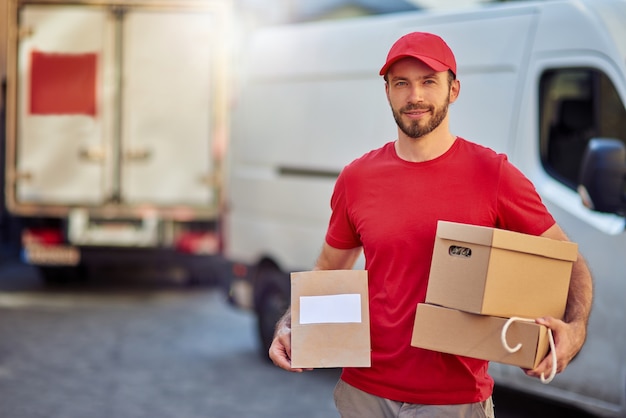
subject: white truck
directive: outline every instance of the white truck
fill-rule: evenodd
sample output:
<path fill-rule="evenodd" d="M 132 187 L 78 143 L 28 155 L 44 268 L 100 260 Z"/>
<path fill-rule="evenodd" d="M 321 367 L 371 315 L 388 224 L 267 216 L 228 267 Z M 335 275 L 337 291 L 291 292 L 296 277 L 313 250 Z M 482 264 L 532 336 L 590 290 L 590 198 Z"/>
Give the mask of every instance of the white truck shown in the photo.
<path fill-rule="evenodd" d="M 415 12 L 338 21 L 310 23 L 268 28 L 256 33 L 246 54 L 246 73 L 232 118 L 228 214 L 226 225 L 226 255 L 239 263 L 234 270 L 253 285 L 250 302 L 259 317 L 259 332 L 265 354 L 277 318 L 287 306 L 289 298 L 289 272 L 310 269 L 322 245 L 330 211 L 329 202 L 335 179 L 343 166 L 369 150 L 395 139 L 396 128 L 384 94 L 383 79 L 377 74 L 392 43 L 403 34 L 416 30 L 433 32 L 442 36 L 456 53 L 461 90 L 460 98 L 451 108 L 451 131 L 503 153 L 532 180 L 547 206 L 585 256 L 595 277 L 595 299 L 586 346 L 566 370 L 547 386 L 512 367 L 493 363 L 491 371 L 497 383 L 563 402 L 606 417 L 626 417 L 626 256 L 624 176 L 626 172 L 626 0 L 558 0 L 491 5 L 463 11 Z M 580 189 L 586 197 L 587 208 L 576 191 Z"/>
<path fill-rule="evenodd" d="M 15 222 L 21 232 L 24 260 L 40 267 L 46 281 L 64 280 L 87 267 L 124 262 L 156 266 L 190 265 L 208 255 L 219 252 L 219 209 L 221 204 L 223 156 L 227 141 L 228 51 L 231 12 L 227 1 L 77 0 L 8 0 L 2 15 L 6 29 L 6 110 L 4 189 L 5 214 L 3 222 Z"/>

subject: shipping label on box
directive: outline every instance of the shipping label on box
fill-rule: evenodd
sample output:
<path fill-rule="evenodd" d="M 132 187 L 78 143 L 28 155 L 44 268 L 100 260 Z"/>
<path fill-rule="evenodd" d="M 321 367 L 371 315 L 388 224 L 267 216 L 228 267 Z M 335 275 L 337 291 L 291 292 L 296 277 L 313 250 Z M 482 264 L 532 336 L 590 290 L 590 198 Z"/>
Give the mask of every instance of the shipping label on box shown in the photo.
<path fill-rule="evenodd" d="M 493 228 L 439 221 L 425 302 L 469 312 L 506 317 L 517 316 L 531 318 L 550 316 L 562 319 L 564 314 L 572 266 L 577 257 L 577 247 L 575 243 L 555 240 Z"/>
<path fill-rule="evenodd" d="M 320 270 L 316 271 L 296 272 L 291 274 L 291 313 L 292 319 L 291 342 L 291 363 L 293 368 L 360 367 L 371 367 L 371 351 L 367 270 Z"/>
<path fill-rule="evenodd" d="M 508 352 L 502 343 L 501 338 L 502 329 L 507 322 L 506 318 L 495 317 L 463 312 L 456 310 L 428 304 L 419 304 L 417 308 L 411 345 L 415 347 L 451 354 L 507 364 L 529 369 L 535 368 L 547 354 L 549 350 L 548 329 L 544 326 L 534 323 L 524 322 L 516 322 L 510 325 L 506 335 L 506 340 L 509 346 L 515 346 L 521 343 L 521 348 L 515 353 Z"/>

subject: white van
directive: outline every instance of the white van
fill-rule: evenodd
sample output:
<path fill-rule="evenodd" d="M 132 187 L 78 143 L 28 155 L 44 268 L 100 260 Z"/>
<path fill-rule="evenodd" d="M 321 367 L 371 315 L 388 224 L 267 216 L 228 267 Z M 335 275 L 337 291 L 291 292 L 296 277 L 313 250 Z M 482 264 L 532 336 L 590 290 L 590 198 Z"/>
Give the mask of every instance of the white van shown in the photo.
<path fill-rule="evenodd" d="M 626 0 L 554 1 L 499 4 L 458 12 L 413 12 L 386 16 L 268 28 L 255 35 L 247 53 L 246 74 L 233 116 L 226 245 L 228 257 L 248 267 L 235 269 L 252 280 L 254 286 L 252 303 L 259 316 L 259 328 L 264 351 L 271 339 L 275 320 L 286 308 L 289 294 L 288 272 L 311 268 L 321 247 L 330 213 L 329 201 L 336 176 L 343 166 L 367 151 L 395 139 L 396 128 L 384 94 L 384 83 L 378 72 L 392 43 L 400 36 L 414 30 L 435 32 L 445 39 L 456 54 L 462 95 L 451 108 L 451 131 L 503 153 L 533 181 L 549 209 L 587 259 L 595 277 L 595 300 L 586 346 L 568 368 L 548 386 L 512 367 L 493 363 L 491 371 L 497 383 L 571 404 L 602 416 L 626 417 L 626 256 L 624 180 L 626 128 Z M 591 141 L 592 151 L 586 156 L 585 187 L 588 204 L 594 204 L 595 211 L 584 206 L 577 191 L 585 149 Z"/>

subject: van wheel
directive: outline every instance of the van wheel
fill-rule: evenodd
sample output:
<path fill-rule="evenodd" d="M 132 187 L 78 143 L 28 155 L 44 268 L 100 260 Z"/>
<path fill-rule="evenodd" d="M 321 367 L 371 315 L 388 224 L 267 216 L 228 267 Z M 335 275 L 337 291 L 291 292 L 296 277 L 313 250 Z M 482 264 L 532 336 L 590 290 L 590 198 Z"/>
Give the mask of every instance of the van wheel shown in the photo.
<path fill-rule="evenodd" d="M 289 285 L 288 276 L 275 271 L 265 275 L 264 280 L 260 280 L 262 288 L 259 292 L 260 297 L 256 306 L 256 310 L 258 322 L 258 329 L 261 346 L 261 355 L 268 360 L 268 351 L 273 340 L 276 324 L 285 312 L 289 306 Z"/>

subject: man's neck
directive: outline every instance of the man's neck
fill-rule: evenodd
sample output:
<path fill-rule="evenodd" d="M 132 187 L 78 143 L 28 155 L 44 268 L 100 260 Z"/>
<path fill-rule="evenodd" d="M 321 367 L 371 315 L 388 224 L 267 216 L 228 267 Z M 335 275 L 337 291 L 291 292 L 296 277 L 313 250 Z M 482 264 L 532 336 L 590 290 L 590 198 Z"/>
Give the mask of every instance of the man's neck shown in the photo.
<path fill-rule="evenodd" d="M 440 133 L 434 131 L 420 138 L 410 138 L 400 131 L 398 140 L 394 143 L 396 154 L 402 159 L 411 162 L 425 162 L 439 157 L 449 150 L 455 141 L 456 137 L 446 130 Z"/>

